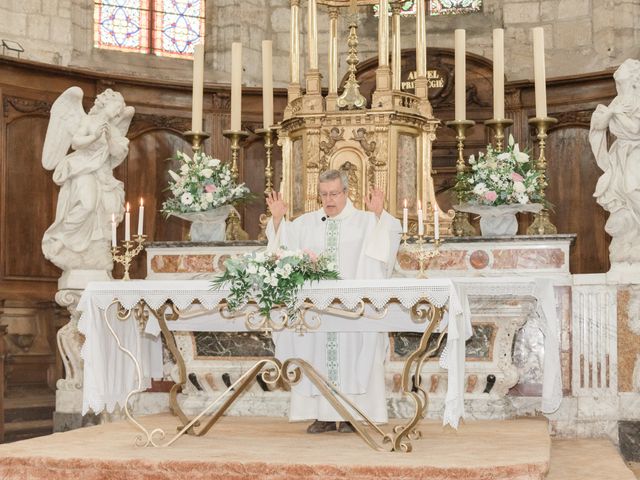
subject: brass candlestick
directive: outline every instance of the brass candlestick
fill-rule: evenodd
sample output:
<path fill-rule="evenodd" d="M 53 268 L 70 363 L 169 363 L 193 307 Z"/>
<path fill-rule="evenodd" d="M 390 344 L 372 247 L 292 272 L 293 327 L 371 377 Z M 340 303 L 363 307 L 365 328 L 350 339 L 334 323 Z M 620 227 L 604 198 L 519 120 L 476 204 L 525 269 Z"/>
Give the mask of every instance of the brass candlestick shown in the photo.
<path fill-rule="evenodd" d="M 231 141 L 231 153 L 232 159 L 231 172 L 233 181 L 237 182 L 239 177 L 238 174 L 238 168 L 237 166 L 239 157 L 240 143 L 241 140 L 249 136 L 249 132 L 245 131 L 225 130 L 222 134 Z"/>
<path fill-rule="evenodd" d="M 494 133 L 493 142 L 494 140 L 494 148 L 499 152 L 503 151 L 505 134 L 504 136 L 504 130 L 513 124 L 513 120 L 509 119 L 491 119 L 484 122 L 485 126 L 486 126 L 492 129 Z"/>
<path fill-rule="evenodd" d="M 474 126 L 475 122 L 471 120 L 456 120 L 446 122 L 446 126 L 453 129 L 456 133 L 458 157 L 456 163 L 456 177 L 463 175 L 467 168 L 464 157 L 464 143 L 466 130 Z M 475 230 L 469 221 L 468 214 L 464 212 L 456 212 L 452 224 L 452 229 L 455 236 L 475 236 Z M 464 202 L 461 189 L 456 181 L 457 200 L 459 204 Z"/>
<path fill-rule="evenodd" d="M 187 131 L 183 132 L 183 136 L 191 145 L 193 152 L 195 153 L 202 150 L 204 145 L 203 145 L 205 140 L 210 137 L 210 134 L 203 132 Z"/>
<path fill-rule="evenodd" d="M 415 244 L 418 245 L 418 250 L 417 254 L 419 263 L 419 269 L 418 278 L 424 279 L 427 278 L 425 271 L 425 262 L 430 259 L 440 255 L 440 251 L 439 248 L 442 240 L 434 238 L 431 239 L 423 234 L 412 235 L 406 232 L 402 234 L 402 242 L 404 247 L 407 248 L 407 241 L 410 239 L 415 239 Z M 425 245 L 432 242 L 434 245 L 433 249 L 425 250 Z"/>
<path fill-rule="evenodd" d="M 142 251 L 144 247 L 143 245 L 147 235 L 133 235 L 134 241 L 126 240 L 122 242 L 124 249 L 123 253 L 119 255 L 120 247 L 116 246 L 112 246 L 111 251 L 114 262 L 123 264 L 124 272 L 123 280 L 130 280 L 129 270 L 132 259 Z"/>
<path fill-rule="evenodd" d="M 541 200 L 544 205 L 546 195 L 545 192 L 548 185 L 546 175 L 547 162 L 545 156 L 545 150 L 547 134 L 549 127 L 557 123 L 557 119 L 549 117 L 537 117 L 529 120 L 529 124 L 536 126 L 539 154 L 536 163 L 536 168 L 540 175 L 539 180 L 539 184 L 541 191 Z M 534 222 L 527 228 L 527 234 L 532 235 L 557 234 L 557 227 L 550 222 L 549 213 L 545 206 L 542 210 L 534 215 Z"/>
<path fill-rule="evenodd" d="M 265 188 L 264 192 L 265 196 L 269 196 L 273 191 L 273 168 L 271 163 L 272 159 L 273 142 L 272 141 L 274 131 L 271 127 L 269 128 L 256 130 L 257 134 L 261 135 L 264 139 L 266 159 L 265 174 Z M 260 227 L 260 231 L 258 235 L 258 240 L 266 240 L 266 227 L 271 214 L 267 204 L 265 213 L 260 215 L 259 219 Z"/>

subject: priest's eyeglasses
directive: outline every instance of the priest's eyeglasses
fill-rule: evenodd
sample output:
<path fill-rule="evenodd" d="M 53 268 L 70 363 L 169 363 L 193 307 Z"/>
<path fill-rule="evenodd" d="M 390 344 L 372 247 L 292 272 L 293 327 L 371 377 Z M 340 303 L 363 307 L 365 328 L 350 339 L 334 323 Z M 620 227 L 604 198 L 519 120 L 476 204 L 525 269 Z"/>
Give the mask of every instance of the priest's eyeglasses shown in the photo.
<path fill-rule="evenodd" d="M 334 192 L 325 192 L 319 193 L 319 195 L 323 200 L 330 199 L 335 199 L 343 193 L 346 191 L 344 190 L 340 190 L 342 191 Z"/>

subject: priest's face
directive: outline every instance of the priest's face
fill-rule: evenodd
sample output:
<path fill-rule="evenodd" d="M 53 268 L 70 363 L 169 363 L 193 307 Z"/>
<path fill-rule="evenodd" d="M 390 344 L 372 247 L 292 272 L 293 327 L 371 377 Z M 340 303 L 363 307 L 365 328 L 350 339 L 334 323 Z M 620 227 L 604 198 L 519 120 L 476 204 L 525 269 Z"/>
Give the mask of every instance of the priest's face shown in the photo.
<path fill-rule="evenodd" d="M 322 205 L 325 212 L 329 217 L 334 217 L 342 212 L 347 202 L 347 196 L 341 180 L 339 178 L 333 180 L 319 183 L 318 190 Z"/>

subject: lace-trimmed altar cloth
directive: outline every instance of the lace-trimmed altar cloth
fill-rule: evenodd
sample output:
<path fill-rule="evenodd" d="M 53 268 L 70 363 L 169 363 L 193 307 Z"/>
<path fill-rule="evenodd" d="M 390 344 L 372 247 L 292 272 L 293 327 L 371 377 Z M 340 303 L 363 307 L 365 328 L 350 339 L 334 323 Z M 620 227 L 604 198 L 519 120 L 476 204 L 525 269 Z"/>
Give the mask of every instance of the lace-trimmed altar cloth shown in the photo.
<path fill-rule="evenodd" d="M 162 378 L 162 349 L 157 320 L 151 315 L 144 331 L 140 331 L 136 322 L 131 318 L 124 321 L 117 319 L 114 301 L 118 301 L 125 309 L 132 309 L 141 299 L 153 308 L 158 308 L 169 299 L 181 310 L 187 309 L 197 300 L 206 310 L 212 310 L 227 296 L 228 290 L 211 290 L 207 280 L 160 281 L 138 280 L 132 281 L 92 282 L 87 286 L 78 304 L 78 310 L 82 312 L 77 329 L 86 337 L 81 353 L 84 362 L 83 415 L 91 409 L 96 413 L 106 410 L 111 413 L 117 405 L 122 406 L 127 395 L 136 386 L 136 374 L 134 365 L 118 348 L 103 319 L 105 313 L 123 345 L 134 354 L 140 363 L 143 376 L 143 388 L 149 387 L 151 378 Z M 368 311 L 375 313 L 371 306 L 378 310 L 388 306 L 387 314 L 383 319 L 361 318 L 355 320 L 325 313 L 321 314 L 321 329 L 325 331 L 406 331 L 423 332 L 426 323 L 414 323 L 406 311 L 424 297 L 437 307 L 448 305 L 449 314 L 441 321 L 440 329 L 448 328 L 446 351 L 448 355 L 440 363 L 449 368 L 449 378 L 445 414 L 452 426 L 457 427 L 459 419 L 465 415 L 462 399 L 464 388 L 464 344 L 472 332 L 468 309 L 463 309 L 453 282 L 447 279 L 404 279 L 397 278 L 372 281 L 358 280 L 321 281 L 304 288 L 298 296 L 298 303 L 305 301 L 313 303 L 316 308 L 323 309 L 337 299 L 347 308 L 354 308 L 360 300 L 369 300 Z M 196 318 L 169 322 L 169 328 L 176 331 L 248 331 L 242 319 L 223 319 L 215 310 Z M 447 360 L 458 357 L 457 361 L 446 364 Z"/>
<path fill-rule="evenodd" d="M 321 329 L 347 331 L 424 331 L 425 324 L 413 323 L 401 307 L 410 308 L 423 296 L 437 306 L 448 304 L 450 315 L 454 320 L 449 323 L 445 357 L 439 363 L 448 370 L 448 382 L 443 423 L 457 427 L 459 419 L 464 416 L 464 343 L 472 334 L 468 301 L 469 295 L 494 295 L 531 296 L 537 299 L 537 317 L 534 321 L 544 334 L 545 349 L 542 408 L 543 413 L 553 412 L 559 407 L 562 397 L 559 344 L 559 328 L 552 285 L 549 280 L 517 277 L 483 278 L 431 279 L 396 278 L 372 281 L 358 280 L 322 281 L 302 290 L 298 301 L 310 300 L 319 309 L 338 299 L 347 307 L 354 307 L 360 299 L 366 299 L 377 308 L 389 307 L 388 315 L 383 319 L 348 319 L 323 313 Z M 111 413 L 117 405 L 122 405 L 127 394 L 137 384 L 134 364 L 118 349 L 103 320 L 102 314 L 116 300 L 130 310 L 142 299 L 153 308 L 158 308 L 168 299 L 181 309 L 186 309 L 197 299 L 206 309 L 214 309 L 227 294 L 226 290 L 211 291 L 207 280 L 169 281 L 138 280 L 89 283 L 80 300 L 78 308 L 82 313 L 77 329 L 86 336 L 82 354 L 84 365 L 83 415 L 90 409 L 97 413 L 106 410 Z M 108 312 L 110 323 L 123 343 L 139 359 L 143 375 L 143 386 L 149 386 L 151 378 L 162 378 L 162 347 L 158 332 L 157 320 L 151 315 L 145 332 L 141 332 L 134 320 L 118 321 L 113 306 Z M 193 319 L 168 322 L 171 330 L 212 331 L 247 331 L 243 320 L 225 320 L 215 313 Z M 448 319 L 445 315 L 439 330 L 446 328 Z"/>

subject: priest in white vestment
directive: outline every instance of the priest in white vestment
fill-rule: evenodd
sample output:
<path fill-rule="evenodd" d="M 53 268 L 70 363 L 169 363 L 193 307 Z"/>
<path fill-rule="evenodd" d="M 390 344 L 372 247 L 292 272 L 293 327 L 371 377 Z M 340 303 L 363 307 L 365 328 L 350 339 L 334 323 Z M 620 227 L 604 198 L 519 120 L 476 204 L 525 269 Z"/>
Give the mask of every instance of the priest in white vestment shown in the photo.
<path fill-rule="evenodd" d="M 318 254 L 324 253 L 334 261 L 342 279 L 365 279 L 388 278 L 392 273 L 402 232 L 400 222 L 383 209 L 384 197 L 382 190 L 373 189 L 366 200 L 367 212 L 356 209 L 348 198 L 348 180 L 346 174 L 336 170 L 329 170 L 320 175 L 318 189 L 323 208 L 305 214 L 290 222 L 283 219 L 288 207 L 276 191 L 267 200 L 272 216 L 267 228 L 268 248 L 308 249 Z M 384 377 L 384 363 L 388 349 L 388 333 L 326 332 L 306 333 L 302 336 L 294 332 L 285 331 L 273 334 L 276 357 L 281 360 L 294 357 L 305 360 L 346 395 L 376 423 L 388 422 Z M 310 433 L 319 433 L 338 429 L 341 433 L 353 431 L 352 426 L 343 420 L 331 405 L 307 379 L 303 378 L 301 382 L 293 387 L 291 394 L 290 421 L 316 420 L 306 429 Z"/>

